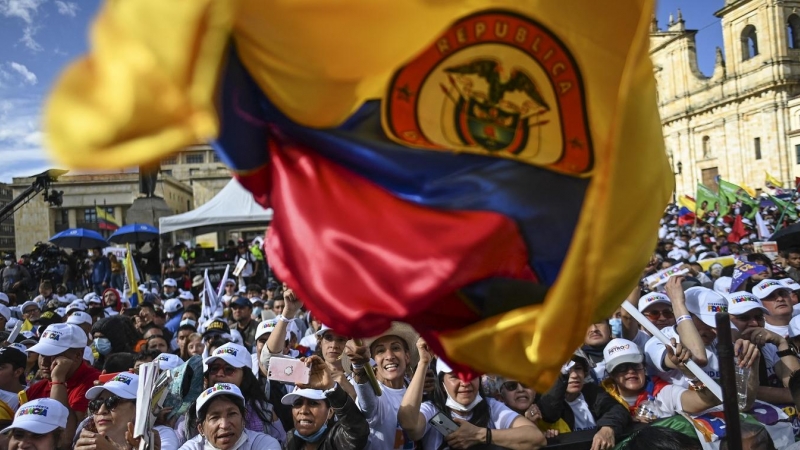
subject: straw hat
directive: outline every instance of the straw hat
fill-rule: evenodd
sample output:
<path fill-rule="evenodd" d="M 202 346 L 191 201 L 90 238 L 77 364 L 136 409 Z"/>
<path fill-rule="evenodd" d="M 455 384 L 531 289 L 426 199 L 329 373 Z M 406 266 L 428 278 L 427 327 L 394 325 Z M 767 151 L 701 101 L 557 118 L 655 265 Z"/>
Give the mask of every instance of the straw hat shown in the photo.
<path fill-rule="evenodd" d="M 407 344 L 410 356 L 410 367 L 416 366 L 419 361 L 419 354 L 416 345 L 419 335 L 410 325 L 399 322 L 393 322 L 389 329 L 377 336 L 369 338 L 363 340 L 364 345 L 370 348 L 370 353 L 372 356 L 372 352 L 371 348 L 374 342 L 381 338 L 388 336 L 396 336 L 405 341 Z"/>

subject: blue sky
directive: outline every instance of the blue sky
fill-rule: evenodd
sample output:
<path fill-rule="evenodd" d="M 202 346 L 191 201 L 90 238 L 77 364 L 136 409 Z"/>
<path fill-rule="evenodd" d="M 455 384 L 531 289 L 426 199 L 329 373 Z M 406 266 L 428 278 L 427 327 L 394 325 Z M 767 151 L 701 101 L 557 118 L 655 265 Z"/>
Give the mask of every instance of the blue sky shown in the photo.
<path fill-rule="evenodd" d="M 0 0 L 0 182 L 10 182 L 12 177 L 31 175 L 56 166 L 48 160 L 42 148 L 42 135 L 40 123 L 41 104 L 57 75 L 68 62 L 86 51 L 88 26 L 100 5 L 100 0 Z M 678 8 L 682 9 L 687 28 L 698 29 L 697 44 L 701 70 L 708 75 L 713 71 L 714 47 L 722 45 L 720 22 L 712 13 L 723 6 L 723 0 L 664 0 L 658 4 L 657 15 L 661 28 L 665 28 L 670 13 L 675 14 Z"/>

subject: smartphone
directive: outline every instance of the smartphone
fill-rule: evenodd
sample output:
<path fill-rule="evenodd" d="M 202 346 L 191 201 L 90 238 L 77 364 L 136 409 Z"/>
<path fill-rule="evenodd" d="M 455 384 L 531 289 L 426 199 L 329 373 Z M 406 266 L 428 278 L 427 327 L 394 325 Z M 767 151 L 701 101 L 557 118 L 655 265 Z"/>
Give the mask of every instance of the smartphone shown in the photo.
<path fill-rule="evenodd" d="M 310 376 L 310 368 L 303 362 L 299 360 L 291 358 L 272 357 L 269 362 L 268 379 L 285 383 L 298 384 L 308 384 Z"/>
<path fill-rule="evenodd" d="M 439 412 L 429 420 L 430 425 L 444 436 L 447 436 L 459 428 L 458 424 L 457 424 L 444 414 Z"/>

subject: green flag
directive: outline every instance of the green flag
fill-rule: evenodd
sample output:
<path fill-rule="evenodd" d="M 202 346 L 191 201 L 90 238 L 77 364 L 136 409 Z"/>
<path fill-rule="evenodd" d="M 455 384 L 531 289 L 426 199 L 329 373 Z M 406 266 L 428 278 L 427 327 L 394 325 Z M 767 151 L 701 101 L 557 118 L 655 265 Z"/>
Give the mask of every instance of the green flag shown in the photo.
<path fill-rule="evenodd" d="M 720 205 L 720 199 L 717 194 L 703 184 L 697 184 L 696 203 L 696 208 L 695 212 L 697 219 L 702 220 L 711 221 L 719 215 Z"/>
<path fill-rule="evenodd" d="M 793 202 L 780 199 L 770 194 L 769 197 L 772 202 L 775 203 L 781 212 L 781 214 L 793 221 L 798 219 L 798 215 L 797 211 L 796 206 Z"/>
<path fill-rule="evenodd" d="M 758 202 L 749 195 L 744 189 L 737 185 L 721 179 L 719 181 L 720 195 L 720 199 L 725 199 L 729 209 L 733 209 L 736 203 L 740 201 L 741 207 L 740 209 L 741 215 L 749 219 L 753 219 L 758 211 Z M 724 213 L 728 213 L 728 210 L 724 210 Z"/>

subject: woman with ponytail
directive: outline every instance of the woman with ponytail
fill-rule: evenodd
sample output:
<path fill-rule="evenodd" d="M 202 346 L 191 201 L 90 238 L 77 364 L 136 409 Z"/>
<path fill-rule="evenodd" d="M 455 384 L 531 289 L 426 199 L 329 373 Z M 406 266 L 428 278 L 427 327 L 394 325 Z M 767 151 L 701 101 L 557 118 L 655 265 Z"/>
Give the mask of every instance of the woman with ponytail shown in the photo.
<path fill-rule="evenodd" d="M 480 444 L 490 444 L 511 449 L 536 449 L 546 445 L 546 439 L 542 433 L 534 424 L 496 400 L 484 398 L 481 394 L 480 380 L 476 378 L 468 382 L 461 381 L 448 365 L 439 359 L 436 364 L 436 374 L 437 378 L 432 401 L 422 401 L 426 372 L 432 356 L 425 341 L 420 337 L 416 344 L 420 355 L 420 360 L 401 403 L 398 415 L 399 424 L 413 441 L 422 441 L 422 448 L 437 450 L 447 447 L 455 449 L 464 449 Z M 441 411 L 460 426 L 446 437 L 429 425 L 429 420 Z"/>

